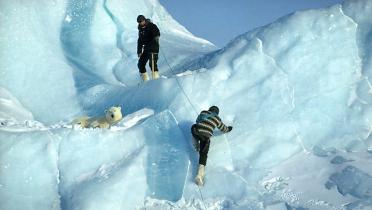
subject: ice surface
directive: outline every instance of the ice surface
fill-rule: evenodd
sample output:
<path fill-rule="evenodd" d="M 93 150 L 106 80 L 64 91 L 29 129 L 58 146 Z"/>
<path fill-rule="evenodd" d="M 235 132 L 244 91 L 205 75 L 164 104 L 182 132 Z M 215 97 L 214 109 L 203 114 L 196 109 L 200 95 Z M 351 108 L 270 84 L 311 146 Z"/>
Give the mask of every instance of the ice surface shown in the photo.
<path fill-rule="evenodd" d="M 138 76 L 136 46 L 138 33 L 136 19 L 137 15 L 141 13 L 152 19 L 162 28 L 161 45 L 162 55 L 174 55 L 166 61 L 172 65 L 188 60 L 215 49 L 214 45 L 203 39 L 194 36 L 172 18 L 157 1 L 152 1 L 100 0 L 88 1 L 73 0 L 51 1 L 27 1 L 16 0 L 0 2 L 0 20 L 2 26 L 0 30 L 1 60 L 0 68 L 1 74 L 0 86 L 7 89 L 40 121 L 51 123 L 60 120 L 67 120 L 89 108 L 86 102 L 86 97 L 94 98 L 98 87 L 107 88 L 106 84 L 117 85 L 123 90 L 125 86 L 137 84 Z M 170 71 L 164 59 L 159 59 L 159 67 L 164 74 Z M 48 111 L 51 106 L 56 111 L 52 114 Z M 96 100 L 90 99 L 91 104 Z"/>
<path fill-rule="evenodd" d="M 273 168 L 271 174 L 265 178 L 261 184 L 271 193 L 279 197 L 279 200 L 283 200 L 290 205 L 296 207 L 300 207 L 312 209 L 362 209 L 371 209 L 371 204 L 370 202 L 371 198 L 370 191 L 372 182 L 370 177 L 371 171 L 370 167 L 365 167 L 371 160 L 371 154 L 360 152 L 348 153 L 346 152 L 334 151 L 326 156 L 319 156 L 311 154 L 301 153 Z M 341 157 L 350 161 L 335 163 L 334 160 Z M 305 186 L 311 185 L 310 188 Z"/>
<path fill-rule="evenodd" d="M 64 15 L 65 5 L 63 1 L 17 1 L 0 1 L 0 18 L 1 24 L 0 35 L 0 43 L 1 47 L 0 54 L 0 69 L 1 75 L 0 86 L 6 89 L 23 104 L 26 109 L 30 110 L 36 119 L 43 121 L 54 119 L 68 118 L 80 111 L 75 91 L 72 75 L 72 68 L 65 61 L 59 38 L 59 36 L 62 20 Z M 50 113 L 50 107 L 62 111 L 58 113 Z"/>
<path fill-rule="evenodd" d="M 4 88 L 0 88 L 0 119 L 11 119 L 16 121 L 29 120 L 33 120 L 33 116 L 31 112 L 24 108 L 20 102 L 5 89 Z"/>
<path fill-rule="evenodd" d="M 84 130 L 77 130 L 63 129 L 57 132 L 61 139 L 59 150 L 59 166 L 60 182 L 59 191 L 61 198 L 61 209 L 116 209 L 120 206 L 125 209 L 131 209 L 143 202 L 146 191 L 145 161 L 147 152 L 143 140 L 144 130 L 138 126 L 136 128 L 122 131 L 96 130 L 92 129 Z M 127 198 L 130 202 L 125 202 Z"/>
<path fill-rule="evenodd" d="M 58 186 L 58 151 L 57 153 L 58 144 L 54 140 L 54 135 L 49 132 L 42 131 L 22 132 L 2 132 L 0 134 L 1 143 L 0 146 L 0 209 L 60 209 L 60 198 L 58 194 L 59 187 Z"/>
<path fill-rule="evenodd" d="M 371 60 L 372 0 L 347 0 L 343 4 L 324 9 L 296 12 L 268 25 L 243 34 L 218 51 L 208 41 L 195 37 L 175 21 L 156 0 L 131 2 L 126 0 L 68 1 L 16 1 L 0 1 L 0 76 L 0 209 L 255 209 L 371 209 L 371 191 L 372 109 Z M 199 189 L 193 182 L 198 165 L 198 154 L 192 150 L 190 128 L 200 111 L 217 104 L 224 124 L 235 126 L 231 133 L 213 137 L 206 169 L 206 185 Z M 140 13 L 150 17 L 161 29 L 160 71 L 167 77 L 139 84 L 136 51 L 137 28 L 135 18 Z M 124 119 L 109 129 L 74 129 L 70 122 L 81 115 L 102 116 L 107 107 L 121 105 Z"/>
<path fill-rule="evenodd" d="M 145 126 L 145 130 L 153 130 L 146 138 L 146 144 L 148 148 L 148 152 L 146 169 L 148 189 L 148 196 L 162 200 L 177 201 L 181 199 L 188 169 L 189 163 L 187 141 L 184 137 L 172 115 L 168 112 L 160 114 L 157 118 L 153 118 L 146 122 L 149 126 Z"/>

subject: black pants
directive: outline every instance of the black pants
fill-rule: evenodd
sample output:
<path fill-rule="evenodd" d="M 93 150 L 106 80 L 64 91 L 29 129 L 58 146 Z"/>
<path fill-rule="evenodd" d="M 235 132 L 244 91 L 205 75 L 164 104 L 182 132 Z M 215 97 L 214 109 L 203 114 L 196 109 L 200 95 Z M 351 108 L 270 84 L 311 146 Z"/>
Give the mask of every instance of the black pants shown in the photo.
<path fill-rule="evenodd" d="M 199 133 L 196 128 L 194 124 L 191 128 L 191 131 L 194 138 L 200 143 L 199 158 L 199 164 L 201 164 L 205 166 L 207 161 L 207 158 L 209 150 L 210 142 L 210 138 L 204 136 Z"/>
<path fill-rule="evenodd" d="M 144 52 L 139 59 L 138 64 L 139 72 L 142 73 L 146 73 L 146 63 L 150 60 L 149 65 L 152 71 L 158 71 L 157 63 L 158 59 L 158 53 L 156 53 Z M 153 68 L 152 65 L 154 65 L 154 69 L 151 68 Z"/>

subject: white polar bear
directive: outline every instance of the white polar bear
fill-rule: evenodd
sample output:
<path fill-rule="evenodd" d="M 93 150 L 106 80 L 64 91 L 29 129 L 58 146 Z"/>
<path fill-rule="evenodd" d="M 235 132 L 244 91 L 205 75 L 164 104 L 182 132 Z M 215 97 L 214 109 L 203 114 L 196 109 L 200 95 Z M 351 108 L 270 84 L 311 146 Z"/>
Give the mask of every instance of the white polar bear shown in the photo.
<path fill-rule="evenodd" d="M 76 124 L 83 128 L 109 128 L 114 124 L 118 123 L 122 118 L 121 107 L 119 106 L 115 106 L 108 109 L 110 110 L 105 110 L 105 117 L 93 118 L 95 117 L 81 117 L 73 121 L 74 126 Z"/>

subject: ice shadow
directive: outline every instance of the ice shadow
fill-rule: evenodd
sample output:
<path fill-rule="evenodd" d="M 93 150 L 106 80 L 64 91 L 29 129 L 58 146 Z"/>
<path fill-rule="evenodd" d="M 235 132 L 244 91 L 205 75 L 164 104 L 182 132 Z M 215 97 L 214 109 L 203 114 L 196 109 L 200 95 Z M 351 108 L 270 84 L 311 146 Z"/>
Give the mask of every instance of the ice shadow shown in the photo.
<path fill-rule="evenodd" d="M 161 113 L 145 122 L 145 129 L 149 132 L 145 132 L 146 144 L 148 151 L 147 159 L 145 168 L 146 168 L 147 185 L 148 185 L 147 195 L 153 198 L 175 202 L 182 198 L 184 188 L 189 166 L 189 153 L 188 155 L 186 140 L 172 115 L 168 110 Z"/>
<path fill-rule="evenodd" d="M 119 179 L 122 173 L 129 168 L 131 164 L 139 155 L 144 149 L 144 145 L 140 145 L 139 147 L 116 162 L 110 164 L 105 168 L 101 171 L 101 168 L 99 168 L 87 177 L 87 179 L 77 183 L 71 187 L 68 191 L 64 191 L 60 189 L 59 193 L 61 197 L 61 209 L 63 210 L 74 209 L 76 204 L 81 204 L 86 196 L 88 197 L 94 189 L 111 180 L 109 179 Z M 62 180 L 62 185 L 65 182 Z"/>
<path fill-rule="evenodd" d="M 93 35 L 92 27 L 97 4 L 97 0 L 70 0 L 67 4 L 65 17 L 62 23 L 60 34 L 60 40 L 64 55 L 68 63 L 73 69 L 72 73 L 77 94 L 79 98 L 79 102 L 84 111 L 89 115 L 101 115 L 105 109 L 111 106 L 120 105 L 121 100 L 117 93 L 123 92 L 121 87 L 116 87 L 107 83 L 101 76 L 96 73 L 102 71 L 97 63 L 94 46 L 91 38 Z"/>
<path fill-rule="evenodd" d="M 73 74 L 76 88 L 79 92 L 100 83 L 105 82 L 92 72 L 98 71 L 95 66 L 93 45 L 91 39 L 91 29 L 95 12 L 95 8 L 98 0 L 70 0 L 67 5 L 65 17 L 62 23 L 60 35 L 60 39 L 64 54 L 68 62 L 73 68 Z"/>
<path fill-rule="evenodd" d="M 187 180 L 191 182 L 195 181 L 193 179 L 197 172 L 197 171 L 199 164 L 199 153 L 195 150 L 193 144 L 192 146 L 192 141 L 191 126 L 195 123 L 192 121 L 182 121 L 178 124 L 180 129 L 181 129 L 185 139 L 185 150 L 187 151 L 189 162 L 190 160 L 190 166 L 189 173 L 191 173 L 191 177 L 190 175 L 189 177 L 190 180 Z"/>

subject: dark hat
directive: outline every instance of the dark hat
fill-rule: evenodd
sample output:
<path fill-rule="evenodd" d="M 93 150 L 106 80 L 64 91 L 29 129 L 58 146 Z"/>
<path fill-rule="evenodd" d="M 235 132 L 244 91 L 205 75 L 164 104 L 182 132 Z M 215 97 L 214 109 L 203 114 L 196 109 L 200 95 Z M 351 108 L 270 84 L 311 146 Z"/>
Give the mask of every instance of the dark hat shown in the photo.
<path fill-rule="evenodd" d="M 219 113 L 219 108 L 216 106 L 212 106 L 209 108 L 209 112 L 210 111 L 218 115 Z"/>
<path fill-rule="evenodd" d="M 139 23 L 143 21 L 146 20 L 145 16 L 141 15 L 138 15 L 137 20 L 138 24 Z"/>

